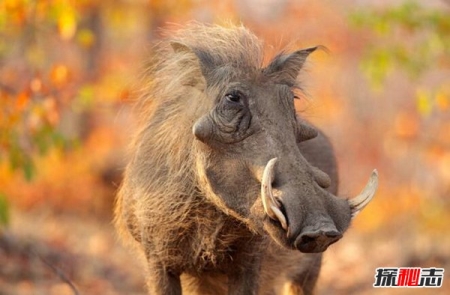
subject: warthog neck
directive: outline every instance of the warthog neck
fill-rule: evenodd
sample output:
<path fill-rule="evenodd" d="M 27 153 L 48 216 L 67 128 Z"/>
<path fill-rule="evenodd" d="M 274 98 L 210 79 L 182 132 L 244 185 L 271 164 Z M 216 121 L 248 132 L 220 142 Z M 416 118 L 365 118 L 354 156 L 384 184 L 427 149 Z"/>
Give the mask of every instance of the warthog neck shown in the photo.
<path fill-rule="evenodd" d="M 231 269 L 237 265 L 247 263 L 250 257 L 255 256 L 255 248 L 259 248 L 265 243 L 266 237 L 253 233 L 246 225 L 234 218 L 225 214 L 203 198 L 191 201 L 185 212 L 178 211 L 177 215 L 183 216 L 182 222 L 168 222 L 162 226 L 158 224 L 153 224 L 148 229 L 148 238 L 147 243 L 152 245 L 149 255 L 157 255 L 162 264 L 169 268 L 177 269 L 181 272 L 196 273 L 207 271 L 215 271 L 224 272 Z M 162 217 L 167 214 L 160 212 Z"/>

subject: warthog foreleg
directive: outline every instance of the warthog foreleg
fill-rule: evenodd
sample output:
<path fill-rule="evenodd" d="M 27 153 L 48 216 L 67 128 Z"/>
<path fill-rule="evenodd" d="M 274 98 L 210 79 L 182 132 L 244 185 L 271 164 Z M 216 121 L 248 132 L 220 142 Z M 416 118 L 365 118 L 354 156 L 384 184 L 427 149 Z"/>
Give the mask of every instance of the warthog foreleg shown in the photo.
<path fill-rule="evenodd" d="M 289 279 L 291 282 L 288 295 L 310 295 L 314 294 L 315 287 L 321 268 L 322 254 L 310 254 L 304 258 L 302 262 L 302 266 L 296 271 L 290 274 Z"/>
<path fill-rule="evenodd" d="M 251 269 L 246 269 L 239 271 L 234 272 L 234 273 L 229 275 L 228 288 L 228 295 L 255 295 L 259 294 L 258 291 L 258 280 L 259 276 L 258 275 L 260 270 L 258 265 L 255 265 L 255 267 Z"/>
<path fill-rule="evenodd" d="M 166 269 L 159 264 L 150 262 L 149 265 L 149 272 L 147 278 L 147 282 L 149 294 L 154 295 L 181 295 L 182 291 L 180 279 L 180 275 L 171 271 Z"/>

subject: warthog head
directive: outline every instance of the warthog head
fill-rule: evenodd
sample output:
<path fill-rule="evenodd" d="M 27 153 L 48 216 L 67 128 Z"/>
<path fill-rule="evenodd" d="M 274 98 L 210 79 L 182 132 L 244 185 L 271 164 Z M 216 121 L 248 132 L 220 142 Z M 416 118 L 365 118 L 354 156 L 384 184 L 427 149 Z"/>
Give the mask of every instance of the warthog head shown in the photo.
<path fill-rule="evenodd" d="M 339 198 L 326 190 L 331 181 L 328 175 L 310 164 L 301 153 L 297 143 L 317 137 L 317 131 L 298 117 L 294 107 L 294 90 L 297 86 L 297 77 L 306 59 L 316 48 L 310 48 L 276 56 L 266 67 L 256 67 L 244 58 L 237 56 L 225 57 L 223 52 L 214 53 L 214 48 L 198 48 L 174 42 L 172 46 L 175 51 L 186 54 L 190 52 L 198 64 L 202 77 L 202 86 L 198 87 L 204 95 L 204 104 L 194 120 L 192 129 L 198 154 L 196 162 L 200 189 L 213 202 L 228 214 L 243 221 L 256 231 L 266 231 L 278 244 L 307 253 L 325 251 L 329 245 L 339 240 L 349 225 L 351 220 L 371 199 L 377 187 L 377 175 L 375 170 L 362 194 L 350 200 Z"/>

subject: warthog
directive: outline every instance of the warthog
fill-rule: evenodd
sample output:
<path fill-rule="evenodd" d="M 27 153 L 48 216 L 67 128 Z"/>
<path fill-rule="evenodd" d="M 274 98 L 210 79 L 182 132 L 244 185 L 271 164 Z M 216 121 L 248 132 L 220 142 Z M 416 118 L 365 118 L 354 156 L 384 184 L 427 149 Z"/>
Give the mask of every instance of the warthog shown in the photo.
<path fill-rule="evenodd" d="M 330 143 L 323 134 L 295 113 L 294 100 L 300 87 L 297 77 L 306 59 L 317 48 L 310 48 L 277 55 L 264 67 L 262 43 L 244 27 L 222 27 L 191 24 L 160 44 L 150 65 L 148 86 L 137 103 L 139 127 L 131 147 L 131 155 L 118 196 L 115 214 L 117 226 L 121 235 L 130 237 L 145 254 L 148 266 L 147 282 L 150 294 L 180 294 L 184 292 L 198 294 L 277 294 L 288 287 L 292 294 L 311 294 L 316 282 L 321 262 L 321 252 L 340 239 L 349 226 L 351 219 L 373 198 L 377 185 L 377 175 L 375 170 L 362 194 L 350 200 L 337 197 L 337 175 L 335 161 Z"/>

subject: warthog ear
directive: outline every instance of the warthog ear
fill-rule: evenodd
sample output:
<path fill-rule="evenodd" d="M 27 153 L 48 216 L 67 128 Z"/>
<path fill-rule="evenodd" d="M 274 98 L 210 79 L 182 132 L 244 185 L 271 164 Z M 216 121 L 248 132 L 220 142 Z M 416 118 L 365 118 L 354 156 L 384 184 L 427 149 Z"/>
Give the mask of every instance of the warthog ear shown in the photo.
<path fill-rule="evenodd" d="M 198 48 L 193 48 L 181 43 L 177 42 L 171 42 L 170 44 L 175 53 L 193 53 L 198 61 L 201 72 L 208 85 L 210 85 L 213 83 L 214 73 L 213 75 L 214 69 L 218 67 L 215 62 L 214 57 L 206 51 Z"/>
<path fill-rule="evenodd" d="M 180 61 L 184 62 L 188 61 L 195 62 L 195 65 L 198 69 L 198 75 L 191 75 L 185 85 L 190 86 L 197 86 L 202 85 L 201 80 L 205 80 L 208 85 L 211 84 L 210 78 L 213 67 L 214 61 L 212 57 L 208 53 L 196 48 L 192 48 L 189 46 L 179 42 L 171 41 L 170 45 L 175 53 L 191 55 L 192 59 L 184 59 Z M 199 87 L 203 90 L 203 85 Z M 182 66 L 188 66 L 187 64 Z"/>
<path fill-rule="evenodd" d="M 318 136 L 318 130 L 308 123 L 299 117 L 297 117 L 297 142 L 300 142 L 309 140 L 314 138 Z"/>
<path fill-rule="evenodd" d="M 277 83 L 288 85 L 290 88 L 296 84 L 296 79 L 308 56 L 317 49 L 320 48 L 317 46 L 315 47 L 299 50 L 289 54 L 280 54 L 275 57 L 271 62 L 263 71 L 264 74 L 275 79 Z"/>
<path fill-rule="evenodd" d="M 170 44 L 174 52 L 191 52 L 190 48 L 187 46 L 181 43 L 177 42 L 170 42 Z"/>

